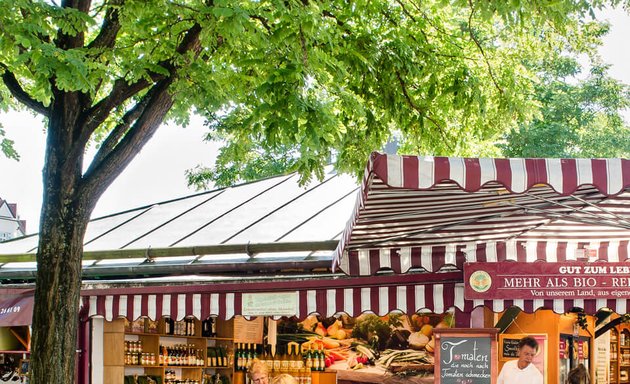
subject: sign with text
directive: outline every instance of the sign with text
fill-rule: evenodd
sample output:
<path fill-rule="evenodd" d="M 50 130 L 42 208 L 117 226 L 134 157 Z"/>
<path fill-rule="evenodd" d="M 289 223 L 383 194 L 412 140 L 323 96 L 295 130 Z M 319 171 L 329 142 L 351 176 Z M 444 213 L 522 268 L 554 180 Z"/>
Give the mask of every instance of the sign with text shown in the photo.
<path fill-rule="evenodd" d="M 434 330 L 436 343 L 435 354 L 435 369 L 434 382 L 442 384 L 495 384 L 497 375 L 497 338 L 498 328 L 480 329 L 443 328 Z"/>
<path fill-rule="evenodd" d="M 501 358 L 518 358 L 518 345 L 521 339 L 509 338 L 503 337 L 501 341 Z"/>
<path fill-rule="evenodd" d="M 234 342 L 244 343 L 263 344 L 263 338 L 264 318 L 260 317 L 250 320 L 248 320 L 243 317 L 234 317 Z"/>
<path fill-rule="evenodd" d="M 469 300 L 474 299 L 579 299 L 614 298 L 628 297 L 630 293 L 630 263 L 613 262 L 515 262 L 508 261 L 499 263 L 487 262 L 468 262 L 464 264 L 465 298 Z"/>
<path fill-rule="evenodd" d="M 277 292 L 275 293 L 244 293 L 242 296 L 242 316 L 293 316 L 298 314 L 298 292 Z"/>
<path fill-rule="evenodd" d="M 521 339 L 526 336 L 533 337 L 538 343 L 538 350 L 531 363 L 540 371 L 544 378 L 544 382 L 548 383 L 547 374 L 547 356 L 548 352 L 547 341 L 547 334 L 500 334 L 498 342 L 499 344 L 499 361 L 504 362 L 518 358 L 518 345 Z"/>

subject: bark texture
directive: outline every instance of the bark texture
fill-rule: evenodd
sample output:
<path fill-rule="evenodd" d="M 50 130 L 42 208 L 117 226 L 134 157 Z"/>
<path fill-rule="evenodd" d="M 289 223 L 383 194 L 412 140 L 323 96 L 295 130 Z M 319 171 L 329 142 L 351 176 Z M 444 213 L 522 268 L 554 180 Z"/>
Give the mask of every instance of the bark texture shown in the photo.
<path fill-rule="evenodd" d="M 38 267 L 34 309 L 31 365 L 32 383 L 74 383 L 75 369 L 79 302 L 81 282 L 81 258 L 85 231 L 90 211 L 86 204 L 86 199 L 76 195 L 81 178 L 82 156 L 70 156 L 73 141 L 72 128 L 76 126 L 78 113 L 77 96 L 65 95 L 56 100 L 51 109 L 48 131 L 47 146 L 43 175 L 44 189 L 44 198 L 41 216 L 39 246 L 37 257 Z"/>

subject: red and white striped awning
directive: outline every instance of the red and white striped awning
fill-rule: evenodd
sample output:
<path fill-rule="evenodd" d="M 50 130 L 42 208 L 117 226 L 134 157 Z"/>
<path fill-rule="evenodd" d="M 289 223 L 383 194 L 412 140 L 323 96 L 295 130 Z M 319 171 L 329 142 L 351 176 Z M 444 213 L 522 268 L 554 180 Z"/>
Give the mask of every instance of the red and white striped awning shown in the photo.
<path fill-rule="evenodd" d="M 210 316 L 217 316 L 223 319 L 229 319 L 242 314 L 243 294 L 258 292 L 297 292 L 298 302 L 296 316 L 301 319 L 315 313 L 328 317 L 341 312 L 355 317 L 366 311 L 382 315 L 397 311 L 410 314 L 425 309 L 440 314 L 455 308 L 467 314 L 477 307 L 484 306 L 496 312 L 502 311 L 512 306 L 516 306 L 529 313 L 541 308 L 551 309 L 557 313 L 565 313 L 574 307 L 584 308 L 587 313 L 593 314 L 602 308 L 609 308 L 619 313 L 628 313 L 630 306 L 630 298 L 543 300 L 465 300 L 461 272 L 440 272 L 355 278 L 321 279 L 296 282 L 216 284 L 209 285 L 129 288 L 90 290 L 82 292 L 83 298 L 82 312 L 84 318 L 98 316 L 110 320 L 122 317 L 132 320 L 142 317 L 148 317 L 154 320 L 166 316 L 179 320 L 190 315 L 202 320 Z M 461 326 L 466 326 L 466 319 L 456 319 Z"/>
<path fill-rule="evenodd" d="M 625 261 L 628 257 L 630 234 L 630 159 L 488 159 L 402 156 L 373 153 L 370 158 L 355 209 L 335 253 L 334 266 L 351 275 L 372 275 L 381 270 L 392 270 L 398 274 L 417 268 L 435 272 L 447 264 L 461 269 L 464 261 L 485 260 L 574 260 L 585 256 L 592 260 Z"/>
<path fill-rule="evenodd" d="M 249 293 L 276 293 L 295 292 L 298 300 L 296 317 L 303 318 L 314 313 L 324 316 L 330 316 L 342 312 L 354 316 L 367 312 L 385 315 L 393 311 L 413 313 L 423 309 L 428 309 L 436 313 L 443 313 L 452 308 L 470 311 L 472 302 L 465 303 L 461 272 L 449 272 L 445 273 L 432 273 L 410 274 L 403 276 L 382 276 L 366 278 L 354 278 L 318 279 L 299 281 L 269 282 L 249 282 L 186 286 L 152 287 L 87 290 L 82 292 L 84 317 L 101 316 L 108 320 L 123 317 L 132 320 L 142 316 L 148 317 L 154 320 L 166 316 L 179 320 L 187 316 L 193 316 L 201 320 L 215 315 L 225 320 L 243 314 L 243 295 Z"/>

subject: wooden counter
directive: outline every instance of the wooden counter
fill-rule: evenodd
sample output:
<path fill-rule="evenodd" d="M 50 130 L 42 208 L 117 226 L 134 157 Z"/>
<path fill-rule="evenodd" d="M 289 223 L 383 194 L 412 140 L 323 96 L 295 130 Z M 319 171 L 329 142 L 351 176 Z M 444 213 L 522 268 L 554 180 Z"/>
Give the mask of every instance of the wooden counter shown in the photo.
<path fill-rule="evenodd" d="M 432 374 L 425 376 L 408 376 L 402 377 L 391 373 L 380 367 L 372 366 L 356 370 L 348 370 L 345 362 L 341 363 L 337 363 L 326 370 L 335 371 L 337 372 L 337 384 L 366 383 L 406 384 L 429 384 L 434 382 L 434 378 Z"/>

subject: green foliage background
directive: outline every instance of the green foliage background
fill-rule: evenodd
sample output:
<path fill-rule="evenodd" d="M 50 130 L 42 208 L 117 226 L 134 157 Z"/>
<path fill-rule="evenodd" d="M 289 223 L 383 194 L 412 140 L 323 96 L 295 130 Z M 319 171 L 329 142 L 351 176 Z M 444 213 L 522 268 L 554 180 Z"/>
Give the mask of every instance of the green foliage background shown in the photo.
<path fill-rule="evenodd" d="M 399 138 L 402 153 L 468 156 L 522 156 L 607 155 L 614 152 L 597 150 L 623 147 L 626 135 L 618 136 L 618 128 L 625 126 L 615 113 L 627 102 L 627 89 L 606 77 L 604 65 L 589 84 L 568 87 L 569 73 L 558 74 L 557 69 L 581 54 L 594 58 L 607 27 L 592 19 L 594 10 L 606 5 L 620 5 L 620 1 L 484 1 L 444 0 L 414 1 L 244 1 L 227 0 L 205 1 L 94 1 L 89 12 L 59 7 L 50 2 L 0 1 L 0 67 L 14 74 L 29 95 L 44 105 L 50 105 L 53 86 L 68 92 L 86 92 L 96 101 L 108 94 L 117 79 L 131 83 L 169 73 L 164 63 L 184 63 L 172 88 L 176 101 L 168 117 L 184 125 L 191 110 L 208 117 L 208 138 L 226 143 L 213 170 L 201 166 L 188 172 L 190 183 L 202 188 L 209 181 L 222 186 L 283 171 L 299 170 L 304 181 L 323 172 L 322 166 L 333 159 L 339 170 L 360 173 L 370 152 L 381 148 L 393 135 Z M 121 28 L 114 48 L 83 47 L 65 50 L 54 44 L 58 30 L 70 34 L 86 33 L 88 42 L 98 36 L 107 10 L 119 8 Z M 600 106 L 607 102 L 607 111 L 549 113 L 550 103 L 572 103 L 569 98 L 585 99 L 593 95 Z M 202 54 L 172 55 L 184 32 L 196 23 L 202 26 Z M 144 95 L 140 93 L 119 106 L 91 137 L 99 143 L 130 108 Z M 580 151 L 563 149 L 559 143 L 539 145 L 548 135 L 560 140 L 565 134 L 581 136 Z M 16 107 L 15 99 L 0 86 L 1 108 Z M 561 118 L 573 119 L 571 133 L 557 130 L 567 128 Z M 1 146 L 8 155 L 15 155 L 7 138 Z M 589 122 L 576 128 L 589 114 Z"/>

